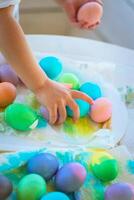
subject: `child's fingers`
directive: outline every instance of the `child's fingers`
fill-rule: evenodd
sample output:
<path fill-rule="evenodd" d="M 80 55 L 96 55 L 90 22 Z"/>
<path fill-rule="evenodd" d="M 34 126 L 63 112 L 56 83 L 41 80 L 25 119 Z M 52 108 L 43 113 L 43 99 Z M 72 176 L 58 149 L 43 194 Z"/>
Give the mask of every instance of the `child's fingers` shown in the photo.
<path fill-rule="evenodd" d="M 65 4 L 64 8 L 68 15 L 70 20 L 72 21 L 70 22 L 76 23 L 77 19 L 76 21 L 76 11 L 72 2 L 70 1 L 69 1 Z"/>
<path fill-rule="evenodd" d="M 73 117 L 74 121 L 77 121 L 79 119 L 80 115 L 79 107 L 78 106 L 75 101 L 71 98 L 67 101 L 67 104 L 69 107 L 73 112 Z"/>
<path fill-rule="evenodd" d="M 57 120 L 57 105 L 56 104 L 48 108 L 49 114 L 49 122 L 50 124 L 54 124 Z"/>
<path fill-rule="evenodd" d="M 77 99 L 82 99 L 90 104 L 93 104 L 94 102 L 92 98 L 85 94 L 79 91 L 71 90 L 73 91 L 70 91 L 72 98 Z"/>
<path fill-rule="evenodd" d="M 66 110 L 65 105 L 63 101 L 62 100 L 58 106 L 58 109 L 59 117 L 56 123 L 57 124 L 62 124 L 66 119 Z"/>

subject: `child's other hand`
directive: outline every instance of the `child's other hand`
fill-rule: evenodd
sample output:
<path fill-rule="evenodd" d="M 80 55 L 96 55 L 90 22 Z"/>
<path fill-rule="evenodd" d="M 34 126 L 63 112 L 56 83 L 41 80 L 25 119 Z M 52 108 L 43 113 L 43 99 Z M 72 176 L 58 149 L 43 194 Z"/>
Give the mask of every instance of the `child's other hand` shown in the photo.
<path fill-rule="evenodd" d="M 50 116 L 49 122 L 52 124 L 60 124 L 64 122 L 66 118 L 66 106 L 69 106 L 72 110 L 74 114 L 74 119 L 75 121 L 79 118 L 80 112 L 79 114 L 79 109 L 73 98 L 83 99 L 84 100 L 90 104 L 94 103 L 93 102 L 93 100 L 85 94 L 82 93 L 78 91 L 73 90 L 69 90 L 65 88 L 66 87 L 61 84 L 56 82 L 49 79 L 47 79 L 42 87 L 37 90 L 36 90 L 35 94 L 39 102 L 44 106 L 46 106 L 49 112 L 49 118 Z"/>
<path fill-rule="evenodd" d="M 58 3 L 61 4 L 61 5 L 66 12 L 70 20 L 76 27 L 81 28 L 85 28 L 85 27 L 82 23 L 78 22 L 77 18 L 77 14 L 80 7 L 84 4 L 90 2 L 96 2 L 102 5 L 102 1 L 100 0 L 57 0 Z M 87 28 L 89 29 L 93 29 L 97 27 L 95 26 L 98 26 L 100 22 L 99 21 L 97 22 L 94 24 L 93 24 L 89 27 Z"/>

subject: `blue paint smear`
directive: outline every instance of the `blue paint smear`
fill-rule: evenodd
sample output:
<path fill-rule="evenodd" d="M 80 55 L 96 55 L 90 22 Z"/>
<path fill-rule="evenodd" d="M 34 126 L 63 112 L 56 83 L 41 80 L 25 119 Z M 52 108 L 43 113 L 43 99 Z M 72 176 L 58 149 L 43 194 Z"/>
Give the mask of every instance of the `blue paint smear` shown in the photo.
<path fill-rule="evenodd" d="M 134 160 L 131 160 L 127 161 L 127 166 L 129 173 L 134 175 Z"/>

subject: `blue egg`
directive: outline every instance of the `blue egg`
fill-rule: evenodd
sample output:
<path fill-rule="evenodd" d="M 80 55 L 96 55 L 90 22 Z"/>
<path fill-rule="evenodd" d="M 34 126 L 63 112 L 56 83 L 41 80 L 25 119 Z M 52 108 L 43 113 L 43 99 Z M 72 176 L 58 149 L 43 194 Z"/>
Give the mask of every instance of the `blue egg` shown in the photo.
<path fill-rule="evenodd" d="M 53 192 L 49 193 L 42 197 L 41 200 L 70 200 L 68 196 L 63 193 L 59 192 Z"/>
<path fill-rule="evenodd" d="M 46 57 L 40 60 L 39 64 L 43 70 L 47 75 L 50 79 L 54 79 L 58 78 L 58 77 L 62 71 L 62 67 L 63 69 L 61 61 L 57 58 L 52 56 L 47 56 L 49 57 Z"/>
<path fill-rule="evenodd" d="M 39 154 L 30 159 L 27 164 L 27 170 L 30 174 L 31 173 L 37 174 L 41 176 L 47 181 L 51 179 L 56 173 L 58 171 L 59 165 L 58 159 L 53 155 L 49 153 L 42 153 L 40 154 Z"/>
<path fill-rule="evenodd" d="M 102 97 L 102 93 L 100 87 L 96 84 L 91 82 L 87 82 L 83 84 L 82 84 L 80 88 L 80 91 L 85 93 L 89 96 L 94 100 L 98 99 L 98 98 Z"/>
<path fill-rule="evenodd" d="M 80 113 L 80 117 L 84 117 L 89 114 L 87 113 L 90 113 L 91 109 L 91 105 L 88 103 L 82 100 L 78 99 L 75 100 L 75 101 L 79 107 Z M 73 113 L 71 109 L 67 106 L 66 108 L 67 110 L 67 114 L 69 117 L 73 117 Z"/>

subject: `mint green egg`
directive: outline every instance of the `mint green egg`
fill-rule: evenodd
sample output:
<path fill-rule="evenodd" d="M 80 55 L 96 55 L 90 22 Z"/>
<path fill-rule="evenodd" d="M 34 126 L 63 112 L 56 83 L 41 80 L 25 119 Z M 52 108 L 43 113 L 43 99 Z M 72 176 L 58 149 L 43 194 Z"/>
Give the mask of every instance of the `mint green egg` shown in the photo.
<path fill-rule="evenodd" d="M 34 129 L 38 124 L 38 117 L 35 111 L 34 111 L 29 107 L 23 104 L 17 103 L 16 103 L 9 105 L 5 110 L 4 117 L 7 124 L 13 128 L 20 131 L 26 131 Z"/>
<path fill-rule="evenodd" d="M 46 194 L 46 183 L 44 179 L 40 176 L 36 174 L 29 174 L 31 175 L 27 175 L 21 179 L 18 185 L 17 190 L 17 199 L 20 200 L 40 200 L 41 197 Z"/>
<path fill-rule="evenodd" d="M 80 82 L 76 75 L 72 73 L 66 73 L 62 74 L 58 80 L 59 82 L 69 84 L 73 87 L 71 88 L 77 90 L 80 88 Z"/>

